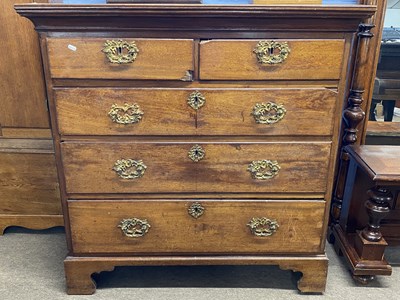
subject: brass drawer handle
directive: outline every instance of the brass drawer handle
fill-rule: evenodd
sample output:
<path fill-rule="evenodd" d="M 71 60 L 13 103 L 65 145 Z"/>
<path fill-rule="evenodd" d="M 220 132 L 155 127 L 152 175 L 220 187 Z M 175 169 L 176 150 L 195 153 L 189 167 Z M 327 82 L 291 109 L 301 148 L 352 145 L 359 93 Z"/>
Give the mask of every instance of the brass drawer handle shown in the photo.
<path fill-rule="evenodd" d="M 132 63 L 136 58 L 139 52 L 139 50 L 134 41 L 130 42 L 122 40 L 107 40 L 104 44 L 102 51 L 106 54 L 106 56 L 111 63 L 119 64 L 123 64 Z"/>
<path fill-rule="evenodd" d="M 198 91 L 195 91 L 188 96 L 187 102 L 189 106 L 195 110 L 197 110 L 201 108 L 201 107 L 205 105 L 206 100 L 205 96 Z"/>
<path fill-rule="evenodd" d="M 271 102 L 265 102 L 263 103 L 256 103 L 256 104 L 253 108 L 252 114 L 256 122 L 256 123 L 263 124 L 273 124 L 278 122 L 283 119 L 286 113 L 286 110 L 283 105 L 279 105 L 275 103 Z"/>
<path fill-rule="evenodd" d="M 198 162 L 204 158 L 205 156 L 205 150 L 199 145 L 194 145 L 188 152 L 188 157 L 194 162 Z"/>
<path fill-rule="evenodd" d="M 139 178 L 143 176 L 147 168 L 147 166 L 143 163 L 142 159 L 137 161 L 132 159 L 120 159 L 115 162 L 113 169 L 118 175 L 120 177 L 124 179 L 134 179 Z"/>
<path fill-rule="evenodd" d="M 270 236 L 276 232 L 279 227 L 279 225 L 277 221 L 276 220 L 272 220 L 265 217 L 261 217 L 263 218 L 252 218 L 247 225 L 248 227 L 249 225 L 251 233 L 257 236 L 261 237 L 265 237 Z"/>
<path fill-rule="evenodd" d="M 144 236 L 149 230 L 151 226 L 146 219 L 142 220 L 137 218 L 132 218 L 128 219 L 123 219 L 118 226 L 127 237 L 130 237 L 135 238 Z"/>
<path fill-rule="evenodd" d="M 263 41 L 259 41 L 257 45 L 253 51 L 256 55 L 259 63 L 265 65 L 280 64 L 286 60 L 291 50 L 290 49 L 287 42 Z"/>
<path fill-rule="evenodd" d="M 198 218 L 204 214 L 205 209 L 200 203 L 196 202 L 195 202 L 188 208 L 188 212 L 192 217 L 196 219 Z"/>
<path fill-rule="evenodd" d="M 113 122 L 120 124 L 124 124 L 124 125 L 137 123 L 141 120 L 144 113 L 141 109 L 139 105 L 135 103 L 131 104 L 126 103 L 122 106 L 117 104 L 113 104 L 108 114 L 112 121 Z"/>
<path fill-rule="evenodd" d="M 247 169 L 251 174 L 254 179 L 261 180 L 265 180 L 270 179 L 276 176 L 281 168 L 278 163 L 277 161 L 265 160 L 261 160 L 257 161 L 253 161 L 249 164 Z"/>

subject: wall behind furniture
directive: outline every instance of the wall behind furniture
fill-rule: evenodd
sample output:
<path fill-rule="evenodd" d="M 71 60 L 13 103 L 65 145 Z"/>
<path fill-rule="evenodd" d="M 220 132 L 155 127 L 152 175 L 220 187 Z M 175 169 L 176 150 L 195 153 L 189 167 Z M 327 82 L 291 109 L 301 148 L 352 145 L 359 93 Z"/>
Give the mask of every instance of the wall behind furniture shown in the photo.
<path fill-rule="evenodd" d="M 384 24 L 384 27 L 392 27 L 390 26 L 396 27 L 400 27 L 400 0 L 389 0 L 386 12 Z M 399 36 L 400 38 L 400 34 L 399 32 Z"/>

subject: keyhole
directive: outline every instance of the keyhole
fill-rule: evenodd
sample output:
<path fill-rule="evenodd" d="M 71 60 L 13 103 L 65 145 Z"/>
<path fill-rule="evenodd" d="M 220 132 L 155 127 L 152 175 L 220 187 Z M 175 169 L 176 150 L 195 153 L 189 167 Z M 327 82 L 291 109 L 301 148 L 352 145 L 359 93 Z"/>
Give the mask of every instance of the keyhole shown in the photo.
<path fill-rule="evenodd" d="M 272 110 L 265 111 L 263 114 L 263 116 L 268 117 L 272 117 L 277 115 L 278 111 L 274 109 L 270 109 Z"/>
<path fill-rule="evenodd" d="M 128 50 L 124 47 L 120 47 L 122 46 L 118 47 L 117 48 L 117 54 L 120 56 L 128 54 Z"/>
<path fill-rule="evenodd" d="M 197 156 L 201 155 L 200 154 L 198 150 L 195 150 L 195 155 Z"/>
<path fill-rule="evenodd" d="M 269 49 L 269 54 L 271 57 L 274 53 L 274 48 L 269 48 L 268 51 Z"/>
<path fill-rule="evenodd" d="M 200 100 L 199 99 L 197 96 L 194 98 L 194 102 L 197 106 L 198 105 Z"/>

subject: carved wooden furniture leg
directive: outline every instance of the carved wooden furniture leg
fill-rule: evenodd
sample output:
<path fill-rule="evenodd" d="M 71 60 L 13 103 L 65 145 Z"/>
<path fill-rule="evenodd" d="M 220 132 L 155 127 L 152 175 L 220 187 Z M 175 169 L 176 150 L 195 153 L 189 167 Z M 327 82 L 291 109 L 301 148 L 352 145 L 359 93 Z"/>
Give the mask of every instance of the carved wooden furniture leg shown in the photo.
<path fill-rule="evenodd" d="M 93 294 L 96 289 L 96 283 L 92 278 L 92 274 L 97 273 L 104 271 L 113 271 L 115 266 L 111 263 L 104 261 L 85 259 L 76 259 L 72 257 L 67 257 L 64 261 L 64 266 L 66 278 L 67 286 L 67 293 L 71 295 L 76 295 Z"/>
<path fill-rule="evenodd" d="M 389 204 L 393 197 L 390 191 L 386 188 L 377 186 L 367 191 L 369 198 L 365 205 L 369 218 L 369 222 L 362 232 L 362 237 L 367 240 L 371 242 L 378 242 L 383 239 L 382 234 L 379 229 L 380 229 L 380 221 L 390 212 Z"/>
<path fill-rule="evenodd" d="M 67 293 L 71 295 L 82 294 L 94 294 L 96 287 L 96 285 L 91 276 L 95 271 L 87 266 L 87 264 L 71 259 L 67 258 L 64 262 L 64 266 L 67 286 Z"/>
<path fill-rule="evenodd" d="M 364 146 L 349 146 L 345 147 L 350 159 L 343 202 L 339 224 L 335 225 L 333 229 L 335 240 L 335 249 L 342 252 L 348 263 L 354 279 L 363 284 L 367 284 L 378 275 L 391 275 L 392 269 L 384 257 L 384 251 L 388 244 L 383 236 L 389 231 L 382 233 L 381 223 L 384 229 L 388 228 L 385 224 L 391 224 L 391 220 L 396 217 L 396 213 L 391 212 L 392 208 L 396 211 L 397 203 L 400 198 L 398 190 L 400 185 L 400 165 L 398 161 L 398 147 L 386 146 Z"/>
<path fill-rule="evenodd" d="M 286 263 L 281 263 L 279 268 L 286 270 L 290 269 L 294 271 L 301 272 L 302 276 L 298 282 L 298 288 L 301 292 L 306 293 L 321 293 L 325 291 L 326 281 L 328 266 L 328 259 L 324 260 L 317 260 L 304 262 L 304 261 L 298 262 L 294 261 Z"/>
<path fill-rule="evenodd" d="M 393 197 L 390 191 L 386 188 L 377 186 L 367 191 L 369 199 L 365 202 L 365 206 L 369 219 L 368 224 L 362 231 L 358 231 L 355 237 L 355 249 L 357 253 L 362 260 L 378 261 L 382 261 L 384 256 L 384 251 L 387 245 L 380 231 L 380 224 L 382 219 L 388 215 L 390 210 L 389 205 Z M 354 275 L 353 278 L 357 281 L 363 284 L 366 284 L 374 279 L 374 275 Z"/>

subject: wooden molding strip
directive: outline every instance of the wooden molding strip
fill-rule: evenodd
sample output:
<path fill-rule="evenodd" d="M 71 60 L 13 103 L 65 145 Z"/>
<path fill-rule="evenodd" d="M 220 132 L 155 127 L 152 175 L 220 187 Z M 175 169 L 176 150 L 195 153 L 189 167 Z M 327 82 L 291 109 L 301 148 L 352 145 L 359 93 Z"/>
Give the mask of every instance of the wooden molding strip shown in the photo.
<path fill-rule="evenodd" d="M 87 17 L 91 16 L 95 17 L 108 16 L 167 16 L 180 15 L 187 17 L 199 15 L 219 16 L 233 17 L 255 15 L 260 17 L 271 16 L 282 18 L 302 17 L 315 18 L 366 18 L 372 16 L 376 11 L 376 5 L 337 5 L 333 6 L 323 5 L 309 5 L 305 6 L 297 5 L 288 5 L 260 6 L 256 5 L 240 6 L 218 5 L 188 5 L 172 4 L 168 5 L 150 4 L 119 4 L 97 5 L 65 5 L 39 4 L 24 4 L 15 6 L 16 11 L 20 14 L 27 17 L 47 17 L 72 16 Z"/>

